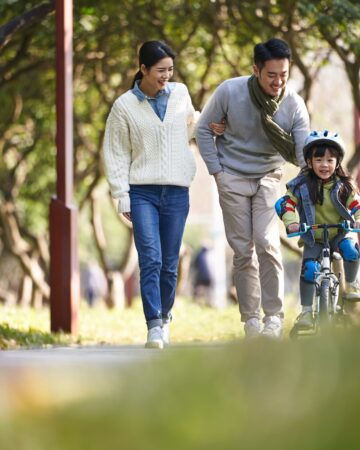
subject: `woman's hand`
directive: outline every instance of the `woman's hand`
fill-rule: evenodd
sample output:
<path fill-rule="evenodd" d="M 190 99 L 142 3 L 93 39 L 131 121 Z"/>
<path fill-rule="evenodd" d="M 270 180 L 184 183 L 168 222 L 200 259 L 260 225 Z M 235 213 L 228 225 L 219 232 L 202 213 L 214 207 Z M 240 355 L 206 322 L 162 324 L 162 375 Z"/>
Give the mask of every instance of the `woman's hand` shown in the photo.
<path fill-rule="evenodd" d="M 130 212 L 126 212 L 122 214 L 124 215 L 123 216 L 128 220 L 131 222 L 132 222 L 131 215 L 131 213 Z"/>
<path fill-rule="evenodd" d="M 225 119 L 222 119 L 221 123 L 210 122 L 209 127 L 213 132 L 216 136 L 221 136 L 224 132 L 226 128 L 226 124 Z"/>
<path fill-rule="evenodd" d="M 286 229 L 287 233 L 288 234 L 295 233 L 299 231 L 300 229 L 300 224 L 298 223 L 291 223 L 293 224 L 288 225 L 287 230 Z"/>

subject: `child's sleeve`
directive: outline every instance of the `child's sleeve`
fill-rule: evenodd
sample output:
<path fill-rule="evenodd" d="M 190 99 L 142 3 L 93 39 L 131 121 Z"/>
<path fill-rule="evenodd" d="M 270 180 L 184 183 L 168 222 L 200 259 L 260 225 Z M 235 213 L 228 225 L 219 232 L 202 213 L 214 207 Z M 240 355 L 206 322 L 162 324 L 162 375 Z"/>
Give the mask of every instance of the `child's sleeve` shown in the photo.
<path fill-rule="evenodd" d="M 293 223 L 299 223 L 299 218 L 298 214 L 296 210 L 296 206 L 298 203 L 298 198 L 288 189 L 285 195 L 279 199 L 276 203 L 275 208 L 278 215 L 283 222 L 286 228 Z"/>
<path fill-rule="evenodd" d="M 346 203 L 346 207 L 350 210 L 350 214 L 353 216 L 355 221 L 359 221 L 360 219 L 360 198 L 359 196 L 354 190 L 348 198 Z"/>

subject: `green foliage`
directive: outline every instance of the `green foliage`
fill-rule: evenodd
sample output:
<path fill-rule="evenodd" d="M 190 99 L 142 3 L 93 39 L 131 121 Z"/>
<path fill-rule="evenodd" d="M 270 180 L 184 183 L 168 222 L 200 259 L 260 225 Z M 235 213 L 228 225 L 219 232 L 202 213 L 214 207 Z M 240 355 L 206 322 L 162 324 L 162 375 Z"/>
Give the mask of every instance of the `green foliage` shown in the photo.
<path fill-rule="evenodd" d="M 344 53 L 348 52 L 350 61 L 359 58 L 359 4 L 356 0 L 338 1 L 267 0 L 247 1 L 169 0 L 113 1 L 77 0 L 74 4 L 73 72 L 74 76 L 74 154 L 75 201 L 81 211 L 86 206 L 93 191 L 103 180 L 103 169 L 100 155 L 106 118 L 114 99 L 129 88 L 138 65 L 137 54 L 140 43 L 150 39 L 164 39 L 177 51 L 175 79 L 187 84 L 196 108 L 201 109 L 209 95 L 223 79 L 251 72 L 253 44 L 274 36 L 285 38 L 293 48 L 294 59 L 305 78 L 305 97 L 318 66 L 328 61 L 326 51 L 332 42 L 344 44 Z M 14 202 L 23 235 L 46 236 L 50 198 L 56 191 L 55 156 L 55 15 L 53 14 L 14 34 L 11 39 L 0 51 L 0 176 L 0 198 Z M 7 0 L 0 3 L 1 25 L 40 4 L 37 0 Z M 126 239 L 117 239 L 117 232 L 111 229 L 106 232 L 109 240 L 106 258 L 112 261 L 124 253 L 117 242 L 126 243 Z M 85 229 L 88 236 L 82 236 L 82 254 L 86 255 L 91 246 L 87 246 L 91 232 L 88 213 L 84 212 L 80 235 Z M 349 78 L 353 81 L 354 99 L 358 99 L 356 71 L 356 63 L 347 65 Z"/>
<path fill-rule="evenodd" d="M 305 2 L 299 1 L 299 11 L 312 22 L 329 41 L 335 41 L 340 38 L 343 45 L 347 46 L 349 52 L 353 52 L 357 55 L 360 55 L 360 46 L 359 42 L 360 36 L 360 9 L 358 0 L 337 0 L 327 1 L 323 0 L 316 2 Z"/>
<path fill-rule="evenodd" d="M 25 29 L 23 33 L 17 33 L 2 51 L 0 62 L 0 101 L 7 106 L 0 109 L 0 131 L 2 156 L 0 166 L 0 179 L 3 197 L 10 199 L 16 194 L 18 212 L 24 228 L 31 232 L 42 234 L 47 230 L 48 207 L 51 193 L 54 192 L 55 170 L 54 116 L 55 90 L 54 56 L 55 36 L 53 20 L 45 20 L 40 23 Z M 37 2 L 25 2 L 14 1 L 3 4 L 1 18 L 5 22 L 39 4 Z M 14 188 L 19 182 L 21 185 Z"/>

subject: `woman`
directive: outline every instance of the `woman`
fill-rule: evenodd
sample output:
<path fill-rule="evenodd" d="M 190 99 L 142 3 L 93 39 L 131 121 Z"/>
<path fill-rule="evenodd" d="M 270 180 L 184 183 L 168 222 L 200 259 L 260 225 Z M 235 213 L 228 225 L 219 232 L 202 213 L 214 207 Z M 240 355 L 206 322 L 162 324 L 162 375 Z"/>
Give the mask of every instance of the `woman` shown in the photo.
<path fill-rule="evenodd" d="M 169 81 L 173 74 L 175 54 L 163 41 L 148 41 L 141 46 L 139 54 L 139 70 L 135 76 L 132 88 L 116 100 L 107 119 L 103 149 L 105 170 L 113 198 L 118 199 L 118 211 L 132 222 L 140 269 L 140 286 L 144 312 L 148 330 L 146 348 L 161 348 L 169 343 L 169 324 L 172 318 L 171 313 L 175 297 L 179 252 L 185 224 L 189 209 L 189 186 L 195 174 L 195 161 L 189 147 L 189 141 L 193 135 L 196 114 L 187 89 L 184 84 Z M 221 133 L 223 126 L 219 125 L 214 131 Z"/>

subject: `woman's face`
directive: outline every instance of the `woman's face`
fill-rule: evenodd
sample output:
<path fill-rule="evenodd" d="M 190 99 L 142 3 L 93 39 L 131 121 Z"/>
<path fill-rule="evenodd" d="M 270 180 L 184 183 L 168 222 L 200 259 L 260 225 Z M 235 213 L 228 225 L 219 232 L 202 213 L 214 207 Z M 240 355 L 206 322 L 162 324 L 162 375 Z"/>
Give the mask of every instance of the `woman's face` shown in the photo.
<path fill-rule="evenodd" d="M 324 156 L 312 156 L 310 160 L 308 160 L 308 167 L 313 170 L 317 177 L 325 181 L 331 177 L 334 173 L 336 169 L 337 163 L 337 159 L 329 150 L 325 150 Z"/>
<path fill-rule="evenodd" d="M 141 70 L 143 74 L 143 77 L 141 81 L 141 87 L 144 92 L 150 95 L 156 95 L 156 93 L 165 88 L 166 84 L 171 78 L 173 76 L 174 64 L 174 60 L 170 57 L 165 57 L 149 68 L 147 68 L 143 65 L 141 66 Z"/>

